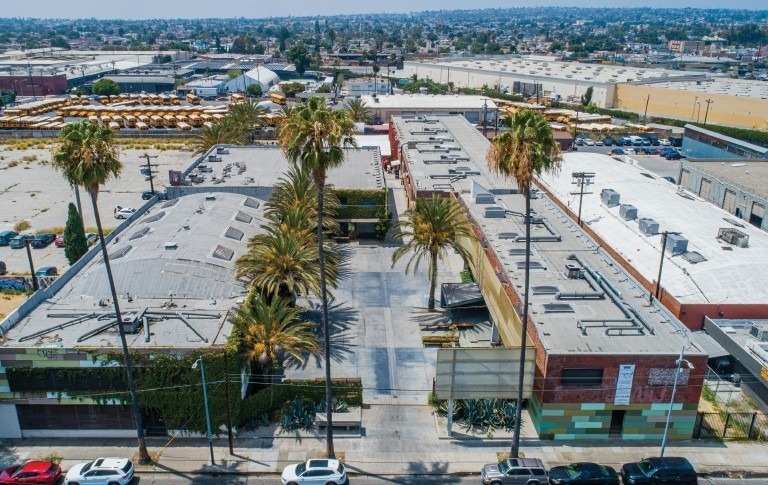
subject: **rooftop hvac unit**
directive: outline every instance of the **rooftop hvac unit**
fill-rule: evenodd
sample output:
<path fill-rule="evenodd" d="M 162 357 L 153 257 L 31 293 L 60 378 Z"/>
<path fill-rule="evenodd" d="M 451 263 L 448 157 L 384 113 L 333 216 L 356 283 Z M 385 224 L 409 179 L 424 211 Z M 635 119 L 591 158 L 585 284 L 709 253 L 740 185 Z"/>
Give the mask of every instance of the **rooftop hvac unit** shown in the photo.
<path fill-rule="evenodd" d="M 688 240 L 683 235 L 677 234 L 667 234 L 666 251 L 671 253 L 673 256 L 685 253 L 687 250 Z"/>
<path fill-rule="evenodd" d="M 637 208 L 632 205 L 628 204 L 620 204 L 620 215 L 623 219 L 628 221 L 633 220 L 637 218 Z"/>
<path fill-rule="evenodd" d="M 580 266 L 573 264 L 566 264 L 566 269 L 565 273 L 568 279 L 581 279 L 583 276 L 583 270 Z"/>
<path fill-rule="evenodd" d="M 750 329 L 750 335 L 760 341 L 768 342 L 768 325 L 760 324 L 753 324 Z"/>
<path fill-rule="evenodd" d="M 734 245 L 738 247 L 744 248 L 748 247 L 749 236 L 743 232 L 736 229 L 730 228 L 720 228 L 718 231 L 718 238 L 727 243 Z"/>
<path fill-rule="evenodd" d="M 650 218 L 639 218 L 638 221 L 639 229 L 641 233 L 647 236 L 655 235 L 659 233 L 659 223 L 654 220 Z"/>
<path fill-rule="evenodd" d="M 484 217 L 487 218 L 504 218 L 506 212 L 503 208 L 496 206 L 493 206 L 485 208 Z"/>
<path fill-rule="evenodd" d="M 612 189 L 603 189 L 601 192 L 601 199 L 602 203 L 608 207 L 612 207 L 616 206 L 620 204 L 620 194 Z"/>
<path fill-rule="evenodd" d="M 123 331 L 127 334 L 134 334 L 138 332 L 141 326 L 141 321 L 136 313 L 131 313 L 127 314 L 122 314 L 122 325 Z"/>

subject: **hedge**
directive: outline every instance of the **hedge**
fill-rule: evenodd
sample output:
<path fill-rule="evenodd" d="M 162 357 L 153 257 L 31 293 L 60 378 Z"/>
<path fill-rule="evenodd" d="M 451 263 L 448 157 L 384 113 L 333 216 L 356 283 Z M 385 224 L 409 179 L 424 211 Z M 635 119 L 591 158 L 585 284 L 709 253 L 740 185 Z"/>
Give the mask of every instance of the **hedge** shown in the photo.
<path fill-rule="evenodd" d="M 341 219 L 362 218 L 375 219 L 379 210 L 383 206 L 386 212 L 388 199 L 386 189 L 372 190 L 336 189 L 332 189 L 334 193 L 341 203 L 336 212 L 336 218 Z M 373 206 L 369 202 L 374 202 Z"/>

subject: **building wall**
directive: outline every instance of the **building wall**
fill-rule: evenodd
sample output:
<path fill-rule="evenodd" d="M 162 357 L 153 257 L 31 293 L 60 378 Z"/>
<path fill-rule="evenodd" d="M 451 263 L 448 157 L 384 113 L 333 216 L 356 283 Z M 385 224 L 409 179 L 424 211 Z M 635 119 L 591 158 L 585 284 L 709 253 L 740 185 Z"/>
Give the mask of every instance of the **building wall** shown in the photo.
<path fill-rule="evenodd" d="M 751 148 L 724 140 L 722 136 L 717 134 L 711 135 L 702 132 L 694 128 L 685 127 L 682 149 L 685 154 L 693 158 L 704 158 L 753 159 L 762 160 L 768 158 L 768 154 L 761 151 L 759 147 Z"/>
<path fill-rule="evenodd" d="M 52 76 L 31 76 L 6 76 L 0 76 L 0 89 L 4 89 L 13 91 L 20 96 L 42 96 L 64 94 L 68 88 L 66 76 L 62 75 Z"/>
<path fill-rule="evenodd" d="M 621 83 L 617 85 L 615 99 L 608 102 L 608 107 L 641 113 L 645 113 L 646 100 L 648 99 L 648 117 L 654 116 L 667 117 L 679 119 L 704 122 L 706 117 L 708 123 L 728 125 L 752 129 L 768 129 L 768 99 L 735 96 L 660 88 L 649 85 L 637 85 Z M 707 114 L 707 99 L 712 100 Z"/>
<path fill-rule="evenodd" d="M 461 108 L 459 109 L 447 107 L 439 109 L 433 108 L 395 108 L 391 107 L 385 108 L 380 107 L 373 103 L 368 106 L 375 121 L 381 123 L 390 123 L 393 117 L 405 116 L 434 115 L 442 114 L 443 115 L 456 114 L 464 116 L 470 123 L 478 123 L 482 118 L 482 108 L 478 109 L 467 109 Z M 491 119 L 491 111 L 489 107 L 488 112 L 488 118 Z"/>

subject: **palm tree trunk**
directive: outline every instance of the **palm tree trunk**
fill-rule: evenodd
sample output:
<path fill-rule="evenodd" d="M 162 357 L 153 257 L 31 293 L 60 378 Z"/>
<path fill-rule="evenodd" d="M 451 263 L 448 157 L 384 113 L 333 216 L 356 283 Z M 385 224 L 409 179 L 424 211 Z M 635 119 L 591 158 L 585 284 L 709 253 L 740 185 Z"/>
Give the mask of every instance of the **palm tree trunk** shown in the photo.
<path fill-rule="evenodd" d="M 328 312 L 325 261 L 323 237 L 323 221 L 324 199 L 325 171 L 319 170 L 315 181 L 318 189 L 317 226 L 318 256 L 320 275 L 320 284 L 323 316 L 322 318 L 324 338 L 326 395 L 326 406 L 327 458 L 335 458 L 335 454 L 333 438 L 332 403 L 330 334 Z"/>
<path fill-rule="evenodd" d="M 116 320 L 126 367 L 126 373 L 128 379 L 137 434 L 139 451 L 139 462 L 148 464 L 151 460 L 146 445 L 143 429 L 141 413 L 139 408 L 137 391 L 132 367 L 131 360 L 123 327 L 121 323 L 122 319 L 117 294 L 109 261 L 109 257 L 104 238 L 95 192 L 91 191 L 90 195 L 95 217 L 96 225 L 109 285 L 114 306 Z"/>
<path fill-rule="evenodd" d="M 74 194 L 75 194 L 76 204 L 81 223 L 84 227 L 82 208 L 79 187 L 77 184 L 73 184 Z"/>
<path fill-rule="evenodd" d="M 435 311 L 435 298 L 437 279 L 437 253 L 433 252 L 430 256 L 430 266 L 429 270 L 430 274 L 429 276 L 430 280 L 430 288 L 428 304 L 428 311 Z"/>
<path fill-rule="evenodd" d="M 523 398 L 523 388 L 525 381 L 525 372 L 526 364 L 525 360 L 527 341 L 528 308 L 529 296 L 530 258 L 530 218 L 531 212 L 530 189 L 526 193 L 525 208 L 525 232 L 526 236 L 525 243 L 525 262 L 523 307 L 521 341 L 518 392 L 516 407 L 515 411 L 514 434 L 511 450 L 511 457 L 515 458 L 519 457 L 522 406 Z"/>

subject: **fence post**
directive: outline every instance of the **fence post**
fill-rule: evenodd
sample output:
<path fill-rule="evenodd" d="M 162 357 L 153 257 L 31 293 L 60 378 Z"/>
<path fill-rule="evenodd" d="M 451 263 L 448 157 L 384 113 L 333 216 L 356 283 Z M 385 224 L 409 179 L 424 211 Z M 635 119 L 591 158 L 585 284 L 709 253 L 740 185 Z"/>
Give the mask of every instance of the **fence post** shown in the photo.
<path fill-rule="evenodd" d="M 723 436 L 721 437 L 725 438 L 726 436 L 729 423 L 731 417 L 731 413 L 727 413 L 726 415 L 726 419 L 723 431 Z"/>
<path fill-rule="evenodd" d="M 757 412 L 754 412 L 752 418 L 748 433 L 747 434 L 747 438 L 749 439 L 753 439 L 753 432 L 757 419 Z"/>
<path fill-rule="evenodd" d="M 704 416 L 703 413 L 697 413 L 693 432 L 692 437 L 694 439 L 698 439 L 700 438 L 701 428 Z"/>

